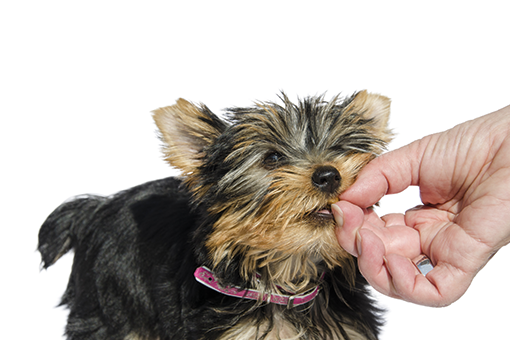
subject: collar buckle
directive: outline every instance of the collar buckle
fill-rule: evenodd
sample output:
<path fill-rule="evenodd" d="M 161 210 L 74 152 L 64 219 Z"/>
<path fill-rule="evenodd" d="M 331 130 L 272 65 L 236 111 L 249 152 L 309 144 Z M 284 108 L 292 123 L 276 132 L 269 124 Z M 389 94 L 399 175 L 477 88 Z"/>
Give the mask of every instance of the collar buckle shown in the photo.
<path fill-rule="evenodd" d="M 289 297 L 287 303 L 287 309 L 289 310 L 293 308 L 294 306 L 294 300 L 296 296 L 294 295 L 290 296 Z"/>

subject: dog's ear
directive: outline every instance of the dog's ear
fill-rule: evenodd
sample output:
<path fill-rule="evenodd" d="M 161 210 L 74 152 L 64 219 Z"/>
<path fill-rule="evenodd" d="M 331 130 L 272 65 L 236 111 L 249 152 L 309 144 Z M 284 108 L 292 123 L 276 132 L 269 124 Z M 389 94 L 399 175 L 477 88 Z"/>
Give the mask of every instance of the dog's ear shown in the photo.
<path fill-rule="evenodd" d="M 347 111 L 352 111 L 363 116 L 365 119 L 369 119 L 371 127 L 373 128 L 378 137 L 386 142 L 390 141 L 393 135 L 388 127 L 391 100 L 387 97 L 381 95 L 369 93 L 365 90 L 364 90 L 357 93 L 352 101 L 346 108 Z"/>
<path fill-rule="evenodd" d="M 153 117 L 160 132 L 164 145 L 163 151 L 166 159 L 171 165 L 182 170 L 184 175 L 188 175 L 201 165 L 204 148 L 212 144 L 225 129 L 228 125 L 208 109 L 205 105 L 197 106 L 183 99 L 178 99 L 175 105 L 157 109 L 153 113 Z"/>

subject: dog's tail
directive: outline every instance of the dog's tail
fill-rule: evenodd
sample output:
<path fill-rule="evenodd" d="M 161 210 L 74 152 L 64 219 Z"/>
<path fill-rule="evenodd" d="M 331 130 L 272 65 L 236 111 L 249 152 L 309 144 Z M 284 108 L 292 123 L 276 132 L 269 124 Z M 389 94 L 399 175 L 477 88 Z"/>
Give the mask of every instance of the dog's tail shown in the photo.
<path fill-rule="evenodd" d="M 88 232 L 90 228 L 90 221 L 99 207 L 102 205 L 106 198 L 99 196 L 80 196 L 66 202 L 61 205 L 51 213 L 41 227 L 39 234 L 39 240 L 38 249 L 41 254 L 42 260 L 42 267 L 45 269 L 52 265 L 62 256 L 75 246 Z"/>

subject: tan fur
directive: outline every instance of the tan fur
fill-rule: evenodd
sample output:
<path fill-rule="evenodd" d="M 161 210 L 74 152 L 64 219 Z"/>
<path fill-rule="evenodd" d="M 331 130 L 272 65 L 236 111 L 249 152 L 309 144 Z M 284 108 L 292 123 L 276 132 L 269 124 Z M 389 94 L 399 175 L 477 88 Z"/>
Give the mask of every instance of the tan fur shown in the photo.
<path fill-rule="evenodd" d="M 191 174 L 200 164 L 200 158 L 203 147 L 212 143 L 218 136 L 218 131 L 213 128 L 203 120 L 209 118 L 196 106 L 181 98 L 177 100 L 175 105 L 157 109 L 153 113 L 153 117 L 165 143 L 164 154 L 167 161 L 172 165 L 182 170 L 184 175 Z"/>
<path fill-rule="evenodd" d="M 248 319 L 240 322 L 226 331 L 219 340 L 257 340 L 265 330 L 269 327 L 267 322 L 257 327 L 253 322 L 254 321 Z M 267 335 L 263 340 L 297 340 L 301 339 L 305 331 L 297 329 L 291 324 L 287 322 L 283 316 L 276 314 L 274 317 L 274 322 L 275 326 Z M 342 326 L 350 340 L 370 340 L 368 338 L 351 327 L 343 324 Z M 335 335 L 329 340 L 346 340 L 345 338 L 336 336 Z"/>
<path fill-rule="evenodd" d="M 254 325 L 248 320 L 239 323 L 225 332 L 219 340 L 256 340 L 268 326 L 266 322 L 258 327 Z M 267 336 L 265 340 L 292 340 L 300 338 L 300 333 L 296 331 L 294 327 L 281 318 L 275 317 L 281 320 L 276 320 L 276 326 Z"/>
<path fill-rule="evenodd" d="M 214 226 L 213 232 L 207 243 L 217 265 L 224 257 L 233 258 L 238 252 L 242 252 L 245 258 L 241 272 L 246 279 L 250 279 L 253 272 L 265 266 L 276 284 L 290 288 L 294 291 L 303 291 L 307 289 L 311 281 L 319 275 L 316 271 L 316 263 L 323 259 L 331 270 L 335 265 L 354 270 L 351 257 L 340 248 L 336 240 L 334 221 L 308 221 L 306 215 L 339 201 L 337 196 L 319 196 L 310 179 L 315 167 L 303 164 L 302 168 L 286 167 L 274 172 L 269 194 L 267 198 L 271 203 L 266 211 L 247 217 L 243 215 L 247 212 L 237 209 L 237 202 L 230 202 L 231 206 L 229 212 L 224 214 Z M 338 169 L 342 177 L 342 185 L 339 192 L 343 191 L 354 182 L 356 174 L 373 156 L 366 154 L 359 154 L 343 158 L 334 163 L 325 165 L 333 165 Z M 223 205 L 217 209 L 226 209 Z M 302 281 L 297 280 L 300 276 Z"/>
<path fill-rule="evenodd" d="M 374 126 L 377 135 L 386 142 L 390 141 L 392 137 L 391 131 L 387 128 L 390 112 L 390 108 L 391 100 L 387 97 L 377 94 L 369 93 L 365 90 L 358 93 L 353 101 L 346 108 L 347 111 L 351 110 L 361 114 L 366 118 L 377 118 L 373 121 L 377 122 Z"/>
<path fill-rule="evenodd" d="M 155 338 L 150 338 L 142 337 L 139 335 L 135 333 L 131 333 L 125 337 L 124 340 L 159 340 L 159 337 Z"/>

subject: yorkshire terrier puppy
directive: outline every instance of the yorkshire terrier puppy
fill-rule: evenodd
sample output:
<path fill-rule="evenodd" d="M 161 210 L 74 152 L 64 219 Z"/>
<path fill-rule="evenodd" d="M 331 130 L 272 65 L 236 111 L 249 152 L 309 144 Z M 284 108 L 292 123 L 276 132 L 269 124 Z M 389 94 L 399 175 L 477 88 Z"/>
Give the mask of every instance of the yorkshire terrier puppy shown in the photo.
<path fill-rule="evenodd" d="M 259 102 L 252 107 L 228 109 L 224 119 L 214 115 L 205 105 L 194 105 L 180 98 L 175 105 L 155 110 L 154 117 L 164 143 L 164 154 L 169 163 L 182 171 L 182 178 L 172 177 L 143 184 L 110 197 L 80 196 L 61 205 L 47 218 L 39 233 L 39 246 L 44 268 L 49 267 L 70 249 L 74 249 L 74 262 L 68 286 L 61 302 L 70 309 L 66 331 L 68 339 L 150 340 L 181 339 L 377 339 L 381 324 L 381 313 L 368 293 L 367 284 L 357 269 L 355 260 L 339 246 L 335 234 L 336 227 L 330 208 L 354 181 L 361 168 L 383 151 L 392 136 L 387 126 L 390 102 L 389 98 L 361 91 L 347 98 L 337 97 L 328 102 L 322 96 L 306 98 L 295 105 L 282 93 L 282 104 Z"/>

